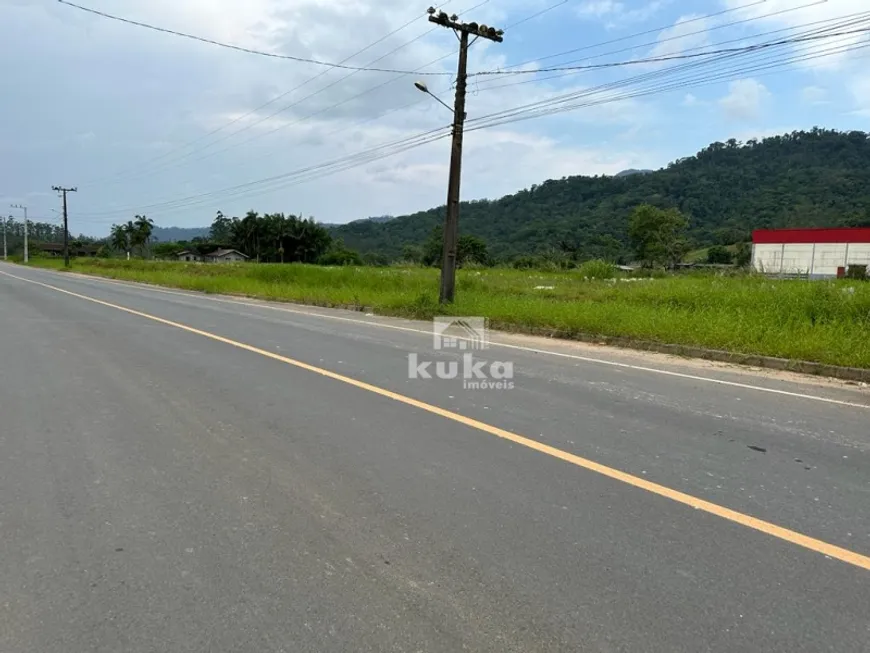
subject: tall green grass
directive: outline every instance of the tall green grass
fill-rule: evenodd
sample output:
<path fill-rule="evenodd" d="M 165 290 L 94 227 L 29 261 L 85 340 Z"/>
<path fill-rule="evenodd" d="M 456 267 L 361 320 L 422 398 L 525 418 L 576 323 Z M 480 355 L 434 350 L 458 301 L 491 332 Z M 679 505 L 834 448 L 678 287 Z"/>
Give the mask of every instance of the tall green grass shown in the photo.
<path fill-rule="evenodd" d="M 857 282 L 776 280 L 759 277 L 680 276 L 650 279 L 607 278 L 614 272 L 604 264 L 588 264 L 576 270 L 557 272 L 499 269 L 459 270 L 456 303 L 446 308 L 437 304 L 438 270 L 423 268 L 377 268 L 263 264 L 215 265 L 158 262 L 80 259 L 73 262 L 73 271 L 211 293 L 224 293 L 326 306 L 349 305 L 368 307 L 378 313 L 426 319 L 441 313 L 487 316 L 494 324 L 555 329 L 570 334 L 587 333 L 690 345 L 849 366 L 870 368 L 870 284 Z M 33 264 L 57 267 L 59 262 L 34 259 Z"/>

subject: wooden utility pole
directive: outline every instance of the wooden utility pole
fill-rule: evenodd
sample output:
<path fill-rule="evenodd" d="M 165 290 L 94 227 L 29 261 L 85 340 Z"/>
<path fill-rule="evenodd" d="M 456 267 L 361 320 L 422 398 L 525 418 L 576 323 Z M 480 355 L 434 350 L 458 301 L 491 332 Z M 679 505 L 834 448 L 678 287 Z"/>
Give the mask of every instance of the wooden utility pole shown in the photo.
<path fill-rule="evenodd" d="M 17 204 L 12 204 L 10 208 L 15 208 L 22 209 L 24 214 L 24 239 L 23 244 L 24 248 L 23 253 L 23 262 L 28 264 L 29 258 L 28 227 L 27 207 L 23 205 Z"/>
<path fill-rule="evenodd" d="M 479 38 L 484 38 L 497 42 L 502 42 L 503 31 L 474 22 L 460 23 L 456 15 L 449 16 L 443 11 L 438 12 L 432 7 L 428 10 L 430 22 L 452 29 L 457 34 L 460 41 L 454 108 L 454 117 L 452 131 L 452 143 L 447 202 L 443 236 L 443 252 L 439 300 L 441 304 L 454 302 L 458 243 L 458 230 L 462 155 L 463 133 L 465 117 L 465 105 L 467 81 L 467 57 L 470 35 Z"/>
<path fill-rule="evenodd" d="M 64 264 L 66 268 L 70 267 L 69 248 L 68 215 L 67 204 L 67 192 L 77 192 L 77 188 L 66 188 L 58 186 L 53 186 L 52 189 L 57 192 L 62 193 L 63 199 L 64 243 Z"/>

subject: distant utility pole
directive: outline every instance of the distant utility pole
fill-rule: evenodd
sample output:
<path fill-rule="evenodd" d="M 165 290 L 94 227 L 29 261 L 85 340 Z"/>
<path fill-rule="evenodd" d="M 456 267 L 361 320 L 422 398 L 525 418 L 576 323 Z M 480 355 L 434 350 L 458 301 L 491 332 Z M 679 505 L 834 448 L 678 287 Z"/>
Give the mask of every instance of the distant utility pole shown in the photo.
<path fill-rule="evenodd" d="M 3 260 L 7 262 L 7 236 L 8 218 L 5 216 L 3 216 Z"/>
<path fill-rule="evenodd" d="M 52 190 L 62 193 L 63 199 L 64 249 L 64 264 L 67 269 L 70 265 L 69 250 L 68 214 L 67 207 L 67 192 L 77 192 L 77 188 L 66 188 L 58 186 L 52 186 Z"/>
<path fill-rule="evenodd" d="M 484 38 L 496 42 L 502 42 L 503 30 L 472 22 L 460 23 L 456 15 L 449 16 L 443 11 L 437 11 L 431 6 L 428 11 L 430 22 L 452 29 L 458 36 L 460 42 L 454 108 L 451 157 L 448 190 L 447 206 L 443 238 L 443 253 L 439 302 L 443 304 L 454 302 L 458 241 L 458 227 L 463 135 L 467 78 L 467 55 L 469 44 L 469 35 L 474 35 L 475 39 Z"/>
<path fill-rule="evenodd" d="M 10 208 L 18 208 L 23 210 L 24 214 L 24 249 L 23 260 L 26 264 L 29 260 L 28 235 L 28 230 L 27 207 L 22 205 L 12 204 Z"/>

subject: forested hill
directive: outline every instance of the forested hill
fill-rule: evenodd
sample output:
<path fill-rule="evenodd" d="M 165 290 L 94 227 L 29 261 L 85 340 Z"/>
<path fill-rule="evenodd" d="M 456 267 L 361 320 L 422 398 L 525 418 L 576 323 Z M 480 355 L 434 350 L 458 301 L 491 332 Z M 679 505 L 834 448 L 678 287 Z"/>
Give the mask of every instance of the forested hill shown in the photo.
<path fill-rule="evenodd" d="M 166 242 L 189 241 L 195 238 L 207 238 L 209 235 L 209 227 L 202 227 L 186 228 L 185 227 L 154 227 L 152 234 L 152 238 L 158 242 Z"/>
<path fill-rule="evenodd" d="M 698 247 L 748 240 L 751 230 L 759 227 L 827 226 L 870 223 L 870 136 L 862 131 L 843 132 L 817 129 L 766 138 L 762 141 L 714 143 L 696 155 L 679 160 L 658 171 L 613 177 L 573 177 L 547 181 L 498 200 L 462 202 L 460 232 L 484 238 L 491 254 L 501 259 L 558 248 L 575 251 L 581 257 L 605 256 L 613 258 L 625 253 L 627 222 L 632 208 L 645 201 L 662 207 L 677 207 L 690 218 L 690 236 Z M 363 252 L 377 251 L 392 257 L 399 256 L 404 245 L 423 243 L 444 216 L 444 206 L 382 222 L 362 221 L 330 228 L 348 246 Z"/>

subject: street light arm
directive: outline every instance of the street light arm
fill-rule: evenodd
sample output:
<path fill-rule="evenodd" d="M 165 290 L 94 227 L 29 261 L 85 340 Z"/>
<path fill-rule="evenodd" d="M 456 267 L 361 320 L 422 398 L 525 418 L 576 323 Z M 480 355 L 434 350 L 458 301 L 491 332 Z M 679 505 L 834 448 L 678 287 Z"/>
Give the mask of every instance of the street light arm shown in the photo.
<path fill-rule="evenodd" d="M 427 93 L 432 97 L 451 112 L 452 113 L 454 113 L 454 109 L 431 92 Z"/>
<path fill-rule="evenodd" d="M 431 92 L 425 83 L 418 81 L 413 84 L 420 91 L 429 95 L 441 104 L 446 108 L 452 113 L 454 113 L 454 108 L 451 107 Z"/>

